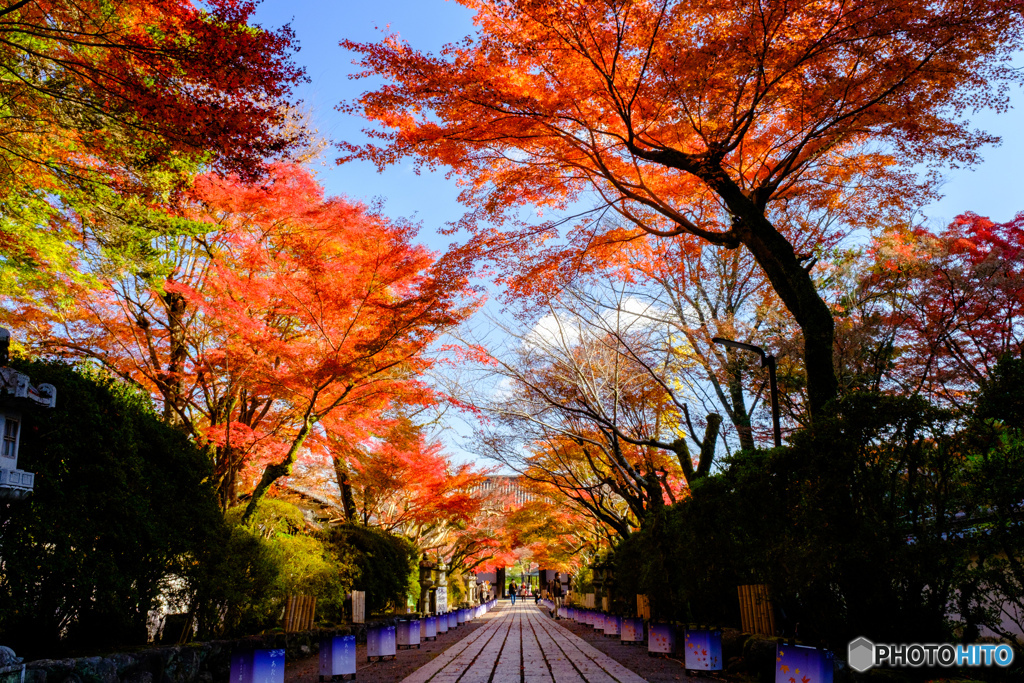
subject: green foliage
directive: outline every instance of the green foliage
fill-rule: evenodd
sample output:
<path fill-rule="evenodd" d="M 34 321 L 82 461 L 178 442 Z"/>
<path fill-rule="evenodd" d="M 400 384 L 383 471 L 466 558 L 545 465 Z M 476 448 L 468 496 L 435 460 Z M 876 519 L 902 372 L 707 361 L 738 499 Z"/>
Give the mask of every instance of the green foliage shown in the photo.
<path fill-rule="evenodd" d="M 582 601 L 582 597 L 586 594 L 594 591 L 593 582 L 593 572 L 589 566 L 584 566 L 574 575 L 573 580 L 572 590 Z M 634 572 L 637 565 L 632 568 L 624 567 L 623 576 L 627 576 Z M 638 589 L 637 593 L 643 593 L 644 591 Z"/>
<path fill-rule="evenodd" d="M 56 385 L 59 399 L 55 409 L 26 408 L 18 467 L 36 473 L 36 491 L 28 500 L 0 505 L 0 639 L 23 656 L 53 655 L 66 650 L 145 642 L 147 613 L 169 576 L 189 581 L 222 525 L 212 490 L 208 487 L 209 461 L 180 433 L 159 420 L 145 395 L 100 373 L 56 363 L 17 362 L 12 364 L 35 382 Z"/>
<path fill-rule="evenodd" d="M 953 416 L 918 400 L 864 393 L 847 398 L 833 414 L 793 437 L 791 447 L 740 453 L 728 460 L 722 472 L 694 485 L 691 498 L 669 510 L 619 547 L 616 556 L 619 590 L 655 594 L 651 607 L 672 618 L 738 624 L 737 584 L 769 583 L 786 632 L 840 646 L 859 634 L 883 642 L 938 641 L 952 636 L 946 615 L 967 564 L 967 543 L 956 537 L 954 512 L 964 507 L 963 486 L 967 472 L 962 440 L 952 436 Z"/>
<path fill-rule="evenodd" d="M 332 539 L 338 550 L 350 552 L 360 571 L 353 588 L 366 592 L 366 607 L 368 614 L 390 611 L 404 604 L 410 591 L 415 589 L 419 553 L 415 546 L 406 539 L 372 527 L 350 524 L 334 528 Z"/>
<path fill-rule="evenodd" d="M 343 618 L 344 599 L 358 571 L 350 552 L 333 544 L 326 532 L 306 521 L 301 510 L 293 504 L 271 499 L 263 499 L 251 525 L 240 523 L 245 506 L 241 505 L 229 511 L 227 517 L 229 532 L 222 554 L 206 569 L 196 601 L 200 609 L 199 622 L 201 637 L 250 634 L 276 626 L 288 595 L 306 595 L 317 597 L 317 619 L 322 622 L 340 622 Z"/>
<path fill-rule="evenodd" d="M 967 467 L 965 498 L 967 502 L 965 531 L 972 559 L 957 597 L 957 612 L 963 616 L 965 638 L 974 639 L 981 624 L 1010 640 L 1024 628 L 1024 487 L 1024 360 L 1005 357 L 998 363 L 991 376 L 984 384 L 978 400 L 977 420 L 972 424 L 969 434 L 975 448 Z"/>

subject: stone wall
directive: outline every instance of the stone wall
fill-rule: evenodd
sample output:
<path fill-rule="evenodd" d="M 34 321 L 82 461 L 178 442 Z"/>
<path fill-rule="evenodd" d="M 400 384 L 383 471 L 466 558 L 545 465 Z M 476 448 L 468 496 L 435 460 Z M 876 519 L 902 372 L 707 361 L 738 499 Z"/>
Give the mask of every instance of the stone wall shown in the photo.
<path fill-rule="evenodd" d="M 70 659 L 42 659 L 0 669 L 0 683 L 227 683 L 230 676 L 231 655 L 237 651 L 250 651 L 258 649 L 285 649 L 287 662 L 318 653 L 320 638 L 333 635 L 355 635 L 357 642 L 365 642 L 367 625 L 358 624 L 347 628 L 314 630 L 292 633 L 273 633 L 236 640 L 214 641 L 151 649 L 105 656 Z M 395 625 L 396 619 L 377 621 L 372 624 Z"/>

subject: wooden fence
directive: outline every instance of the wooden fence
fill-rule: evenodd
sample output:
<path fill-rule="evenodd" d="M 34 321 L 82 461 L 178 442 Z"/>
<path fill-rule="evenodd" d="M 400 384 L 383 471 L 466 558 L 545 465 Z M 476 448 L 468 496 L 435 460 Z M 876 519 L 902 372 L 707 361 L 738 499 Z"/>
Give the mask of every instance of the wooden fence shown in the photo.
<path fill-rule="evenodd" d="M 651 617 L 650 602 L 649 596 L 645 595 L 637 594 L 637 616 L 645 620 L 650 620 Z"/>
<path fill-rule="evenodd" d="M 352 619 L 353 623 L 365 623 L 365 592 L 361 591 L 352 591 Z"/>
<path fill-rule="evenodd" d="M 315 597 L 300 595 L 292 595 L 287 598 L 284 623 L 284 632 L 292 632 L 310 630 L 313 626 L 315 615 L 316 601 Z"/>
<path fill-rule="evenodd" d="M 739 601 L 740 605 L 742 628 L 743 632 L 772 636 L 776 635 L 773 606 L 768 594 L 767 586 L 763 584 L 738 586 Z"/>

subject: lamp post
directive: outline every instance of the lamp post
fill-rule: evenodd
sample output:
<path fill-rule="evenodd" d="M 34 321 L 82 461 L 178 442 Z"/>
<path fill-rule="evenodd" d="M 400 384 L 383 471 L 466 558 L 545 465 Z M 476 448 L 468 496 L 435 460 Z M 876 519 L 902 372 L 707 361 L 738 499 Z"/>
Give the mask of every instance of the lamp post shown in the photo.
<path fill-rule="evenodd" d="M 774 355 L 767 354 L 761 347 L 751 344 L 740 342 L 719 337 L 714 337 L 712 341 L 727 347 L 756 353 L 760 355 L 762 367 L 767 367 L 769 371 L 770 390 L 771 398 L 774 440 L 775 447 L 781 446 L 781 433 L 779 413 L 778 392 L 776 373 L 776 359 Z"/>

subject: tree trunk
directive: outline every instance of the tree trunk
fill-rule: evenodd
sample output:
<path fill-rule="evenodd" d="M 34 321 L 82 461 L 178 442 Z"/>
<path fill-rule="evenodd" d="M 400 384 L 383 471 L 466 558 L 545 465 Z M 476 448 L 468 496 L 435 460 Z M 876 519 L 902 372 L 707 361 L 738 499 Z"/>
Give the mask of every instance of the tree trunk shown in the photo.
<path fill-rule="evenodd" d="M 760 216 L 755 229 L 747 231 L 745 243 L 765 272 L 774 289 L 795 319 L 804 336 L 804 362 L 807 380 L 808 406 L 812 419 L 819 415 L 826 404 L 837 396 L 839 384 L 835 374 L 833 357 L 834 335 L 834 321 L 831 311 L 818 293 L 809 274 L 798 260 L 790 243 L 764 218 Z"/>
<path fill-rule="evenodd" d="M 804 336 L 804 361 L 807 379 L 808 407 L 812 419 L 821 413 L 824 405 L 837 396 L 839 384 L 835 374 L 833 356 L 834 334 L 834 320 L 830 310 L 819 294 L 810 275 L 796 255 L 793 246 L 772 224 L 765 216 L 763 207 L 758 205 L 737 186 L 718 165 L 709 163 L 696 170 L 696 174 L 723 199 L 733 218 L 733 229 L 744 246 L 748 248 L 789 312 L 793 315 Z"/>
<path fill-rule="evenodd" d="M 713 462 L 717 440 L 722 422 L 722 417 L 716 413 L 712 413 L 707 416 L 707 421 L 704 436 L 702 441 L 697 470 L 694 474 L 695 479 L 700 479 L 707 475 L 710 471 Z"/>
<path fill-rule="evenodd" d="M 181 424 L 181 419 L 179 411 L 183 409 L 183 379 L 182 372 L 187 356 L 184 321 L 187 305 L 185 298 L 179 293 L 169 292 L 162 295 L 167 313 L 169 352 L 167 366 L 163 377 L 165 402 L 164 407 L 164 420 L 171 424 Z"/>
<path fill-rule="evenodd" d="M 351 485 L 349 478 L 349 471 L 344 457 L 334 457 L 334 464 L 337 482 L 339 486 L 344 515 L 349 524 L 357 522 L 357 512 Z"/>
<path fill-rule="evenodd" d="M 293 441 L 285 458 L 282 462 L 266 466 L 260 481 L 255 488 L 241 520 L 243 524 L 248 524 L 254 515 L 260 502 L 269 488 L 277 479 L 289 475 L 298 453 L 309 434 L 315 419 L 307 415 L 300 430 Z"/>
<path fill-rule="evenodd" d="M 740 441 L 740 449 L 745 450 L 755 450 L 750 414 L 745 405 L 740 371 L 737 367 L 734 373 L 730 373 L 728 385 L 729 394 L 732 402 L 731 416 Z M 727 356 L 732 354 L 727 351 Z"/>
<path fill-rule="evenodd" d="M 703 439 L 700 443 L 700 451 L 697 468 L 694 468 L 689 450 L 684 440 L 680 438 L 671 445 L 678 459 L 687 485 L 707 475 L 710 471 L 714 456 L 716 444 L 723 418 L 717 413 L 712 413 L 707 416 L 707 422 Z"/>

